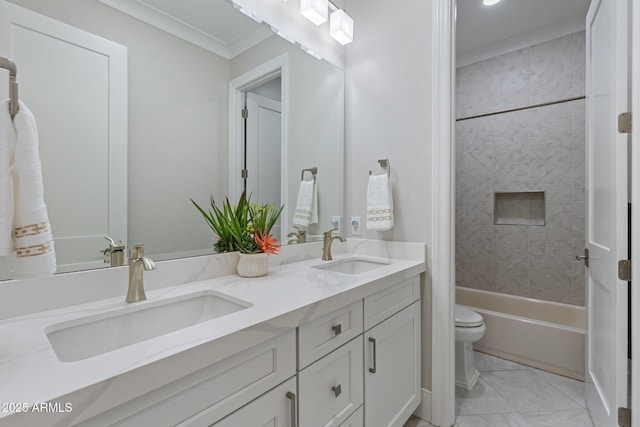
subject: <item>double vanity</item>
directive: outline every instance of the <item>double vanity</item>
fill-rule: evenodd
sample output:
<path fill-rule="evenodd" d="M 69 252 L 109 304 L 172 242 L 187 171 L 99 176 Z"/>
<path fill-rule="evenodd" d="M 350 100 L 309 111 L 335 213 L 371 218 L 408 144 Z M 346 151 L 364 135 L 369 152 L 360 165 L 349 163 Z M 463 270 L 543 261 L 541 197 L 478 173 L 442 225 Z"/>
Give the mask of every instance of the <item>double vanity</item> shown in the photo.
<path fill-rule="evenodd" d="M 43 425 L 196 426 L 402 426 L 420 403 L 420 274 L 425 271 L 425 245 L 352 239 L 334 245 L 334 261 L 320 261 L 321 242 L 283 247 L 280 255 L 270 257 L 271 269 L 266 277 L 248 279 L 232 274 L 236 253 L 160 262 L 156 271 L 145 272 L 147 300 L 131 304 L 125 303 L 127 267 L 62 275 L 42 281 L 2 283 L 2 308 L 12 316 L 0 321 L 0 405 L 0 426 Z M 18 305 L 30 298 L 38 299 L 30 309 L 11 309 L 9 299 Z"/>

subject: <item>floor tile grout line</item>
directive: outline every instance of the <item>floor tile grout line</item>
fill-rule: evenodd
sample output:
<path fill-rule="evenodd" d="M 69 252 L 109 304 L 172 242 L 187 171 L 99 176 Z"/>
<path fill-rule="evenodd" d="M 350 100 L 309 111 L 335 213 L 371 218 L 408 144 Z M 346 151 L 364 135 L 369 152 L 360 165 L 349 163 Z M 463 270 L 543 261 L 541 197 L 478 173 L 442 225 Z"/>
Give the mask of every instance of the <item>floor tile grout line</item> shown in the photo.
<path fill-rule="evenodd" d="M 582 401 L 579 401 L 575 399 L 570 395 L 565 392 L 554 384 L 546 379 L 546 378 L 538 373 L 538 372 L 542 370 L 532 369 L 533 372 L 540 378 L 558 391 L 572 401 L 573 401 L 577 404 L 582 408 L 586 408 L 582 405 L 586 402 Z M 558 377 L 570 379 L 571 378 L 565 377 L 564 377 L 560 375 L 545 371 L 541 371 L 553 375 L 554 375 Z M 576 381 L 580 381 L 578 380 L 573 380 Z"/>

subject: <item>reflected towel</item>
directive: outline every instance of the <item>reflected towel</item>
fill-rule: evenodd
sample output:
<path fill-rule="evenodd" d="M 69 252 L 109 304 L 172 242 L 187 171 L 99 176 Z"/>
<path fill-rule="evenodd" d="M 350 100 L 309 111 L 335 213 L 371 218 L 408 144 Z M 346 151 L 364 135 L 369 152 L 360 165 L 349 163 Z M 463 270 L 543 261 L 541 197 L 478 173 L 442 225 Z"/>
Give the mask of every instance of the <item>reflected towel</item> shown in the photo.
<path fill-rule="evenodd" d="M 20 102 L 18 111 L 13 121 L 16 138 L 12 175 L 14 200 L 13 219 L 13 237 L 16 256 L 14 263 L 14 278 L 20 279 L 46 277 L 55 273 L 56 263 L 53 238 L 44 197 L 44 193 L 37 128 L 34 116 L 24 104 Z"/>
<path fill-rule="evenodd" d="M 0 102 L 0 256 L 8 256 L 12 254 L 14 250 L 12 234 L 13 218 L 13 198 L 10 168 L 13 157 L 13 152 L 15 145 L 15 132 L 9 112 L 9 100 Z"/>
<path fill-rule="evenodd" d="M 315 180 L 309 180 L 307 181 L 301 181 L 298 194 L 296 206 L 294 213 L 293 224 L 305 227 L 318 222 L 317 188 L 316 190 Z"/>
<path fill-rule="evenodd" d="M 386 173 L 382 175 L 370 175 L 369 180 L 367 194 L 367 203 L 366 228 L 371 230 L 384 231 L 389 230 L 394 226 L 393 205 L 392 192 L 389 177 Z"/>

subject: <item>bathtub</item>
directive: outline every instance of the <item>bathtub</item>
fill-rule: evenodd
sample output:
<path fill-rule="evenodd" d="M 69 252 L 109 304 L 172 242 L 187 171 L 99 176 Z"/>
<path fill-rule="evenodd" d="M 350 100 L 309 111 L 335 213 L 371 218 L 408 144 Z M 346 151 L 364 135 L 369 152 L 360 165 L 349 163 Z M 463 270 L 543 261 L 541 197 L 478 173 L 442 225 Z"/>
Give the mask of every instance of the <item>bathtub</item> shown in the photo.
<path fill-rule="evenodd" d="M 586 316 L 584 307 L 545 301 L 461 287 L 456 287 L 456 304 L 466 306 L 482 315 L 487 328 L 484 338 L 474 344 L 474 349 L 486 353 L 547 371 L 584 381 L 585 363 L 585 338 Z"/>

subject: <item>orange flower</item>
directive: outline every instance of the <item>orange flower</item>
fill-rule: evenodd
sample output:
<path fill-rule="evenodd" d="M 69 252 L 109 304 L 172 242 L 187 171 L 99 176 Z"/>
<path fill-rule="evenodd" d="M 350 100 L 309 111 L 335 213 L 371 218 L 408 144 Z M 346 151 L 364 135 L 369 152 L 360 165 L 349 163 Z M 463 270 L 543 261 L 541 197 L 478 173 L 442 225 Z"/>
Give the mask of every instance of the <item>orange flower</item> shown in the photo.
<path fill-rule="evenodd" d="M 264 234 L 258 231 L 254 235 L 254 240 L 260 252 L 266 253 L 267 255 L 276 254 L 281 246 L 277 244 L 278 240 L 273 237 L 269 234 Z"/>

